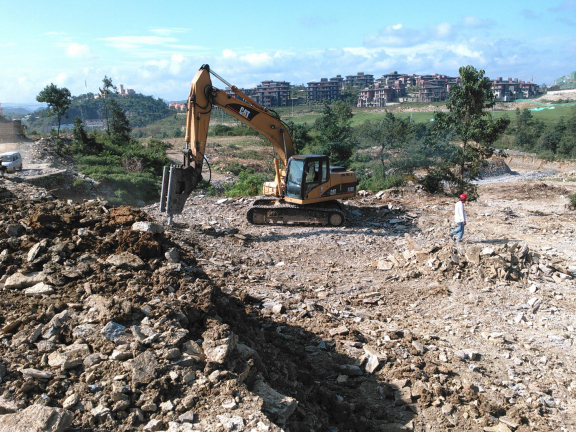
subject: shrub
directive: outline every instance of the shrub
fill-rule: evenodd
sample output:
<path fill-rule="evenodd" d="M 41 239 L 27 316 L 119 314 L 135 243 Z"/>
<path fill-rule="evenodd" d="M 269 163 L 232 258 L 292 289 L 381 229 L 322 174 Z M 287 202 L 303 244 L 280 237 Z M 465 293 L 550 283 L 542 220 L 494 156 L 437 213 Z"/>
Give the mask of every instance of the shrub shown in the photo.
<path fill-rule="evenodd" d="M 375 192 L 401 186 L 405 185 L 406 181 L 403 176 L 397 174 L 393 174 L 385 177 L 377 176 L 367 177 L 361 180 L 359 184 L 359 189 L 368 190 Z"/>
<path fill-rule="evenodd" d="M 227 197 L 246 196 L 256 196 L 262 194 L 263 184 L 267 180 L 265 175 L 260 173 L 251 173 L 244 171 L 239 174 L 239 181 L 231 186 L 225 186 L 225 194 Z"/>
<path fill-rule="evenodd" d="M 573 193 L 568 196 L 569 201 L 569 205 L 568 205 L 570 209 L 575 210 L 576 210 L 576 193 Z"/>

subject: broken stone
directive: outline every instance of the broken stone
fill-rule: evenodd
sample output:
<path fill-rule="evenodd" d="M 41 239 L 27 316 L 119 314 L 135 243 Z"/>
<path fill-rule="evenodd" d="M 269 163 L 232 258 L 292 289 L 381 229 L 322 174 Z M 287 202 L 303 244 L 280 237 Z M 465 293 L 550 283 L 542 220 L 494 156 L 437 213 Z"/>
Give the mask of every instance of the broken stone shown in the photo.
<path fill-rule="evenodd" d="M 117 267 L 121 267 L 135 270 L 143 268 L 145 264 L 143 260 L 137 256 L 131 253 L 127 252 L 122 252 L 122 253 L 111 255 L 106 259 L 106 263 L 113 265 Z"/>
<path fill-rule="evenodd" d="M 279 424 L 284 424 L 289 417 L 294 413 L 298 404 L 297 400 L 289 396 L 284 395 L 278 392 L 261 380 L 257 380 L 254 385 L 253 392 L 262 398 L 263 402 L 262 410 L 277 419 Z"/>
<path fill-rule="evenodd" d="M 106 325 L 101 331 L 101 333 L 104 337 L 106 339 L 114 342 L 121 338 L 124 334 L 126 329 L 125 327 L 119 324 L 109 321 Z"/>
<path fill-rule="evenodd" d="M 24 289 L 24 294 L 27 296 L 34 296 L 49 295 L 54 293 L 54 288 L 51 286 L 42 282 L 39 283 L 29 288 Z"/>
<path fill-rule="evenodd" d="M 52 379 L 53 375 L 51 372 L 46 372 L 34 369 L 28 368 L 27 368 L 20 371 L 23 375 L 31 378 L 49 380 L 47 379 Z"/>
<path fill-rule="evenodd" d="M 156 368 L 158 364 L 155 354 L 149 350 L 139 355 L 133 360 L 132 369 L 132 381 L 134 385 L 143 384 L 148 384 L 155 378 Z"/>
<path fill-rule="evenodd" d="M 160 234 L 164 232 L 164 228 L 160 225 L 151 222 L 147 222 L 141 221 L 140 222 L 136 222 L 132 225 L 131 229 L 134 231 L 143 232 L 151 232 L 155 234 Z"/>
<path fill-rule="evenodd" d="M 0 431 L 4 432 L 15 431 L 38 432 L 65 432 L 70 426 L 73 419 L 73 415 L 70 411 L 63 409 L 34 404 L 17 413 L 0 416 Z"/>
<path fill-rule="evenodd" d="M 31 287 L 37 284 L 45 281 L 46 275 L 42 272 L 35 272 L 24 274 L 17 272 L 7 278 L 4 284 L 5 289 L 19 289 L 24 288 Z"/>

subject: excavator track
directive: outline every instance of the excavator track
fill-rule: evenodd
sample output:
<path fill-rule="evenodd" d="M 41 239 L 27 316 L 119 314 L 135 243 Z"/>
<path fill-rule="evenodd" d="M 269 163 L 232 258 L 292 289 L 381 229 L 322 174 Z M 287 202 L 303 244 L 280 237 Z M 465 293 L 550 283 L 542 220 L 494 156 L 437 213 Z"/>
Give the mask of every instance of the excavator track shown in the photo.
<path fill-rule="evenodd" d="M 286 224 L 304 226 L 331 226 L 335 227 L 342 226 L 346 220 L 340 203 L 334 201 L 324 204 L 322 203 L 314 205 L 296 205 L 284 203 L 277 199 L 257 199 L 247 213 L 247 219 L 249 223 L 257 225 L 280 224 Z"/>

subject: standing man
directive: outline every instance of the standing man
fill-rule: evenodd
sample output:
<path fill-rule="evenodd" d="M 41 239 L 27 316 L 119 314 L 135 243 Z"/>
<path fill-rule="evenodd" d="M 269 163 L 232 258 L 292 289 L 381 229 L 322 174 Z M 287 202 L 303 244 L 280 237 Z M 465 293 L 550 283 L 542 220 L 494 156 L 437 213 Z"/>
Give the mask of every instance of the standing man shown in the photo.
<path fill-rule="evenodd" d="M 466 217 L 464 208 L 464 204 L 467 200 L 467 194 L 461 194 L 458 201 L 455 205 L 455 221 L 457 225 L 456 229 L 450 233 L 451 238 L 452 237 L 457 234 L 458 234 L 457 242 L 461 242 L 464 232 L 464 227 L 466 224 Z"/>

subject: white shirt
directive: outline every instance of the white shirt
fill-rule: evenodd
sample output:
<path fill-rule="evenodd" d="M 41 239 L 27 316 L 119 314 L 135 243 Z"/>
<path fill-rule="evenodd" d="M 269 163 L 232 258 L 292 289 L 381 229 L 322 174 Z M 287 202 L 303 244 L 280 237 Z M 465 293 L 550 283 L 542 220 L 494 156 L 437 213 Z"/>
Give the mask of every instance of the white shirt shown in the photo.
<path fill-rule="evenodd" d="M 463 202 L 462 201 L 458 201 L 455 205 L 455 222 L 458 223 L 462 222 L 466 222 L 466 218 L 464 208 Z"/>

